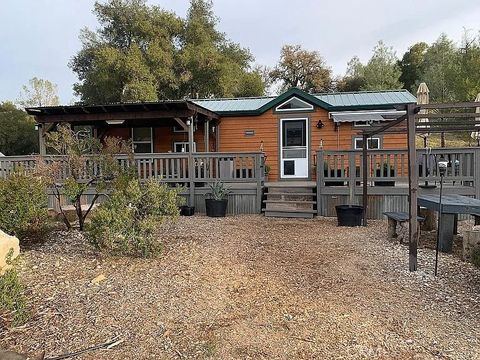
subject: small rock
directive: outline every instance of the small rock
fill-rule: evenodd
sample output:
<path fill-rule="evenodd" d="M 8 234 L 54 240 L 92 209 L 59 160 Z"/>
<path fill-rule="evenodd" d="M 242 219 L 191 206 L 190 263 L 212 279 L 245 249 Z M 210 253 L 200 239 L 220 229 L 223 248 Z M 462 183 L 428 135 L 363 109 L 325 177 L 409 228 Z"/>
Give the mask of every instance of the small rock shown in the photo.
<path fill-rule="evenodd" d="M 101 282 L 105 280 L 106 280 L 106 278 L 104 274 L 101 274 L 99 275 L 93 279 L 91 281 L 92 284 L 97 285 Z"/>
<path fill-rule="evenodd" d="M 0 276 L 7 270 L 11 268 L 11 264 L 7 264 L 7 257 L 10 256 L 10 261 L 15 259 L 19 255 L 20 251 L 19 244 L 19 240 L 17 237 L 9 235 L 0 230 Z"/>

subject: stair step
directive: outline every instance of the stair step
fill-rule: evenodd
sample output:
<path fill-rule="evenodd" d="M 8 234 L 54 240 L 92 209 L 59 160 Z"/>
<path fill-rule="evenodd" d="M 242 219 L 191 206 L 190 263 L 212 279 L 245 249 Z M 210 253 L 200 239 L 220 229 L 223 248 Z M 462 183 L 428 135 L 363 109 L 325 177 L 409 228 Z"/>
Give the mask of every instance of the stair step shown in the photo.
<path fill-rule="evenodd" d="M 304 204 L 316 204 L 316 201 L 304 200 L 263 200 L 264 203 L 278 203 L 295 204 L 299 204 L 297 203 Z"/>
<path fill-rule="evenodd" d="M 289 218 L 313 218 L 313 215 L 317 212 L 302 211 L 304 212 L 294 211 L 278 211 L 269 210 L 265 211 L 265 216 L 268 217 Z"/>
<path fill-rule="evenodd" d="M 268 195 L 284 195 L 291 196 L 289 195 L 300 196 L 314 196 L 318 195 L 314 192 L 266 192 L 263 194 Z"/>
<path fill-rule="evenodd" d="M 262 211 L 267 212 L 271 212 L 284 213 L 282 212 L 289 213 L 301 213 L 316 214 L 317 212 L 317 210 L 309 209 L 290 209 L 286 210 L 278 209 L 269 210 L 265 208 L 263 208 Z"/>

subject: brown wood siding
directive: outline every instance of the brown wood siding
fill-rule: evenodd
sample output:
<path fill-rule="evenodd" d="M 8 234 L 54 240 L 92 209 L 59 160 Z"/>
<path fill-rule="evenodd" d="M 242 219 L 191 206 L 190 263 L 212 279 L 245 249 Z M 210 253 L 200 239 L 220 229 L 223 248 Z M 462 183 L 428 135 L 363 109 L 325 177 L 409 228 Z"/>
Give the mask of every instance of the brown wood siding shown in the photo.
<path fill-rule="evenodd" d="M 247 117 L 228 117 L 221 119 L 219 126 L 219 152 L 226 152 L 251 151 L 260 151 L 261 142 L 263 139 L 264 145 L 264 150 L 267 157 L 266 163 L 271 169 L 269 179 L 276 179 L 278 176 L 278 119 L 276 114 L 273 114 L 273 111 L 268 111 L 259 116 Z M 255 130 L 255 136 L 245 136 L 245 130 Z"/>
<path fill-rule="evenodd" d="M 352 148 L 353 139 L 362 129 L 354 128 L 352 123 L 342 123 L 336 131 L 334 122 L 328 118 L 328 112 L 320 108 L 315 108 L 314 112 L 281 114 L 275 113 L 271 110 L 259 116 L 228 117 L 222 118 L 219 127 L 220 138 L 219 145 L 219 151 L 224 152 L 253 151 L 259 151 L 262 140 L 264 144 L 264 150 L 267 158 L 265 163 L 271 167 L 269 181 L 276 181 L 279 176 L 279 119 L 293 117 L 308 117 L 310 121 L 310 165 L 312 178 L 314 178 L 313 166 L 315 153 L 320 149 L 321 143 L 324 150 L 347 150 Z M 382 147 L 386 149 L 405 149 L 407 145 L 406 134 L 388 134 L 382 136 Z M 255 130 L 255 136 L 245 136 L 245 130 Z M 320 119 L 324 125 L 322 129 L 315 127 Z"/>
<path fill-rule="evenodd" d="M 175 142 L 188 142 L 188 133 L 178 132 L 174 132 L 172 127 L 153 127 L 154 148 L 154 152 L 159 153 L 173 152 Z M 131 128 L 117 128 L 111 127 L 106 131 L 104 136 L 115 137 L 119 137 L 125 140 L 131 139 Z M 205 152 L 204 129 L 203 124 L 200 124 L 194 134 L 194 138 L 197 145 L 197 151 L 201 152 Z M 210 134 L 209 147 L 211 152 L 215 151 L 215 139 L 214 135 Z"/>

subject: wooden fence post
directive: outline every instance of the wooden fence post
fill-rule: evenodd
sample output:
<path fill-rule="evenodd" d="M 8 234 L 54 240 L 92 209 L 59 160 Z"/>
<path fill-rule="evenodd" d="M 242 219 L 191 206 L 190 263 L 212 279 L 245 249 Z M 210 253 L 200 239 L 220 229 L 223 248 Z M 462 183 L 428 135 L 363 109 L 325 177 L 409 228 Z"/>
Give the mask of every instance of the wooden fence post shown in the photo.
<path fill-rule="evenodd" d="M 255 172 L 257 196 L 256 209 L 257 213 L 261 213 L 262 208 L 263 186 L 264 176 L 265 172 L 264 167 L 264 154 L 260 153 L 255 155 L 254 160 L 255 158 Z"/>
<path fill-rule="evenodd" d="M 356 174 L 355 152 L 348 152 L 349 162 L 349 203 L 350 205 L 354 205 L 355 200 L 355 196 Z"/>
<path fill-rule="evenodd" d="M 189 178 L 189 206 L 195 206 L 195 184 L 194 180 L 195 176 L 195 164 L 193 156 L 194 148 L 194 121 L 193 117 L 189 117 L 189 124 L 188 129 L 189 137 L 188 135 L 189 141 L 188 164 L 189 172 L 188 170 Z"/>
<path fill-rule="evenodd" d="M 367 226 L 367 219 L 368 199 L 368 157 L 367 146 L 368 137 L 367 135 L 363 135 L 362 157 L 363 179 L 363 215 L 363 226 Z"/>
<path fill-rule="evenodd" d="M 317 204 L 317 216 L 326 216 L 323 207 L 323 201 L 322 197 L 324 182 L 324 149 L 317 151 L 316 162 L 316 172 L 317 190 L 317 194 L 316 198 Z"/>
<path fill-rule="evenodd" d="M 474 179 L 475 195 L 476 199 L 480 199 L 480 148 L 476 148 L 474 151 L 474 160 L 473 167 Z"/>
<path fill-rule="evenodd" d="M 417 218 L 417 207 L 418 185 L 418 170 L 416 160 L 416 150 L 415 137 L 416 133 L 415 124 L 415 104 L 407 104 L 407 113 L 408 145 L 409 187 L 409 271 L 417 271 L 417 237 L 418 233 Z"/>

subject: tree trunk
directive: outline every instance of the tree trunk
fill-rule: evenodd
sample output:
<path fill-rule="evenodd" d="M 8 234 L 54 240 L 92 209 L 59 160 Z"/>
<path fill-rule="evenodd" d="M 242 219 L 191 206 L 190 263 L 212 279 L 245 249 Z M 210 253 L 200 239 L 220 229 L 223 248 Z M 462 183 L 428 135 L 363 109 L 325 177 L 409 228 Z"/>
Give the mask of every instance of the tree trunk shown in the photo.
<path fill-rule="evenodd" d="M 84 223 L 84 219 L 83 217 L 81 204 L 80 197 L 76 199 L 75 203 L 75 207 L 79 223 L 79 230 L 82 231 L 83 231 Z"/>

